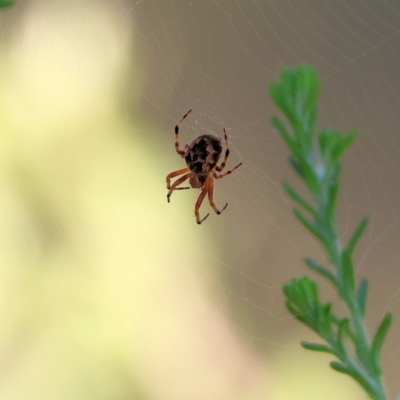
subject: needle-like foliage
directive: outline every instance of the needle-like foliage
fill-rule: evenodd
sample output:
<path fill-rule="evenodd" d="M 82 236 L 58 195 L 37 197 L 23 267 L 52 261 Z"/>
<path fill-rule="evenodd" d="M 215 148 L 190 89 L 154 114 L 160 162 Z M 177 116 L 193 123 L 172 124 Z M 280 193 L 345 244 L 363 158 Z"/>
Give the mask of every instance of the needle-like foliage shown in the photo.
<path fill-rule="evenodd" d="M 316 132 L 317 103 L 320 87 L 315 71 L 310 66 L 301 66 L 295 69 L 283 69 L 279 83 L 270 84 L 269 90 L 272 99 L 288 120 L 289 129 L 278 117 L 272 117 L 272 123 L 290 149 L 290 163 L 294 170 L 307 187 L 313 200 L 309 203 L 288 184 L 284 184 L 284 189 L 294 204 L 293 211 L 299 221 L 322 245 L 326 252 L 330 265 L 326 267 L 309 258 L 304 261 L 310 269 L 327 279 L 336 289 L 339 297 L 345 304 L 348 312 L 346 317 L 338 317 L 332 310 L 330 303 L 322 303 L 319 296 L 317 283 L 307 277 L 295 279 L 283 286 L 288 311 L 319 335 L 324 342 L 323 344 L 305 342 L 301 344 L 305 349 L 328 353 L 337 358 L 329 364 L 334 370 L 352 376 L 365 390 L 371 399 L 380 400 L 386 399 L 381 379 L 380 352 L 391 322 L 391 314 L 385 315 L 372 340 L 369 339 L 365 321 L 368 282 L 365 278 L 357 285 L 355 280 L 352 256 L 357 244 L 367 225 L 367 218 L 361 221 L 347 245 L 343 246 L 340 242 L 335 222 L 335 216 L 341 166 L 340 160 L 344 152 L 354 140 L 357 134 L 355 130 L 346 135 L 334 129 L 326 129 Z"/>

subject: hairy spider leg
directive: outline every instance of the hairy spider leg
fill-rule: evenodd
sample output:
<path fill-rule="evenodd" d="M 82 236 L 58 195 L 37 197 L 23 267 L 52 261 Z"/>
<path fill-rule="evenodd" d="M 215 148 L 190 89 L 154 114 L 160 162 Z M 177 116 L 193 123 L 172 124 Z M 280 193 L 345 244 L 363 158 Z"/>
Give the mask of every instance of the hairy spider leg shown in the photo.
<path fill-rule="evenodd" d="M 182 123 L 184 120 L 192 110 L 189 110 L 182 118 L 175 127 L 175 148 L 177 153 L 184 159 L 185 151 L 180 149 L 179 146 L 179 127 Z"/>
<path fill-rule="evenodd" d="M 176 187 L 179 185 L 189 178 L 191 174 L 192 173 L 188 172 L 180 178 L 175 181 L 170 188 L 167 195 L 167 201 L 170 202 L 170 197 L 173 191 L 176 190 L 185 189 L 189 189 L 189 187 L 179 188 Z"/>
<path fill-rule="evenodd" d="M 206 185 L 207 187 L 208 199 L 211 206 L 216 213 L 217 214 L 219 215 L 227 208 L 228 204 L 227 202 L 224 207 L 220 210 L 217 207 L 213 200 L 214 184 L 214 180 L 212 176 L 210 175 L 207 179 Z"/>
<path fill-rule="evenodd" d="M 199 210 L 206 195 L 208 191 L 207 186 L 208 185 L 204 185 L 202 189 L 202 191 L 198 197 L 196 202 L 195 205 L 195 212 L 196 220 L 197 224 L 201 224 L 203 222 L 208 218 L 209 214 L 209 213 L 204 217 L 201 220 L 200 217 Z"/>
<path fill-rule="evenodd" d="M 175 177 L 185 173 L 190 172 L 190 170 L 187 166 L 186 168 L 180 169 L 181 170 L 174 171 L 167 175 L 166 179 L 167 185 L 167 189 L 170 189 L 171 185 L 170 183 L 171 179 Z M 191 187 L 186 187 L 184 188 L 176 188 L 179 189 L 188 189 Z"/>
<path fill-rule="evenodd" d="M 223 170 L 225 166 L 229 156 L 230 152 L 228 142 L 227 134 L 225 128 L 223 128 L 224 133 L 225 145 L 226 147 L 224 159 L 222 163 L 218 166 L 215 167 L 215 169 L 219 172 Z"/>
<path fill-rule="evenodd" d="M 206 195 L 208 195 L 208 199 L 211 206 L 215 212 L 219 215 L 227 208 L 228 204 L 227 202 L 224 207 L 220 211 L 213 200 L 214 182 L 213 176 L 209 175 L 203 187 L 202 191 L 197 200 L 195 206 L 195 210 L 196 220 L 198 224 L 200 224 L 205 221 L 208 217 L 209 213 L 204 217 L 200 220 L 199 210 L 203 202 Z"/>
<path fill-rule="evenodd" d="M 240 167 L 242 164 L 242 162 L 240 162 L 240 163 L 230 170 L 227 171 L 221 174 L 218 174 L 214 171 L 212 171 L 212 174 L 215 179 L 220 179 L 230 174 Z"/>

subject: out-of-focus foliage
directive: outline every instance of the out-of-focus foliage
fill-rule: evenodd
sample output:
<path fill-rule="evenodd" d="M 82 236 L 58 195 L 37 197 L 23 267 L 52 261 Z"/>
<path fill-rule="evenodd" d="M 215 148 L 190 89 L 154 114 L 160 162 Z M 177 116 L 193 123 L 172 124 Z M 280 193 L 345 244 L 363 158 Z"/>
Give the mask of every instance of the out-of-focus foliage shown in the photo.
<path fill-rule="evenodd" d="M 0 8 L 11 6 L 13 3 L 14 5 L 14 0 L 0 0 Z"/>

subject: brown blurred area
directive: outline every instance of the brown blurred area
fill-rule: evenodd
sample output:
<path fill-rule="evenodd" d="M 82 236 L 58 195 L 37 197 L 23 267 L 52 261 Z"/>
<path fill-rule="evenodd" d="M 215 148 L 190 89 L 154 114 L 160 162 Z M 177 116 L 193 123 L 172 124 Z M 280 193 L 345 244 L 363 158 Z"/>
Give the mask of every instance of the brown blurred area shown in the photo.
<path fill-rule="evenodd" d="M 231 399 L 365 399 L 363 392 L 348 378 L 329 371 L 329 357 L 301 350 L 299 340 L 319 340 L 287 314 L 280 286 L 308 272 L 301 260 L 308 255 L 324 263 L 322 250 L 295 221 L 281 189 L 282 180 L 298 183 L 287 165 L 287 150 L 271 127 L 269 118 L 277 113 L 268 96 L 268 83 L 278 80 L 281 67 L 308 63 L 316 68 L 322 84 L 319 126 L 360 131 L 356 143 L 344 158 L 338 219 L 345 243 L 364 214 L 371 216 L 370 226 L 356 254 L 357 278 L 369 278 L 371 290 L 368 306 L 368 324 L 373 332 L 385 312 L 394 313 L 394 323 L 383 352 L 384 376 L 392 398 L 400 391 L 399 310 L 400 277 L 399 260 L 400 149 L 399 126 L 399 39 L 400 6 L 395 2 L 325 2 L 307 0 L 302 2 L 154 1 L 147 0 L 17 1 L 14 7 L 0 11 L 0 399 L 29 399 L 142 400 Z M 227 169 L 243 160 L 243 167 L 216 183 L 215 202 L 230 205 L 220 217 L 213 213 L 201 227 L 195 224 L 193 209 L 198 190 L 175 192 L 167 204 L 165 175 L 184 166 L 174 150 L 174 126 L 188 109 L 194 109 L 181 128 L 181 145 L 204 133 L 220 134 L 227 128 L 231 151 Z M 334 291 L 321 281 L 323 300 L 333 302 L 341 313 Z M 203 204 L 202 216 L 211 209 Z"/>

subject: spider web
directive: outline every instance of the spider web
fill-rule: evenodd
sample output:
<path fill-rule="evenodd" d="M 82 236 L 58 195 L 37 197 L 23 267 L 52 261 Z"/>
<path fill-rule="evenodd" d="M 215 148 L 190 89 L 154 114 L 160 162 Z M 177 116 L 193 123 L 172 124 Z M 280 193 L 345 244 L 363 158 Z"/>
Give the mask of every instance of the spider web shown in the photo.
<path fill-rule="evenodd" d="M 174 273 L 200 282 L 222 310 L 225 324 L 259 354 L 264 354 L 268 367 L 278 376 L 280 353 L 305 354 L 297 351 L 299 340 L 317 340 L 288 315 L 281 292 L 281 284 L 308 273 L 301 261 L 307 256 L 326 262 L 321 249 L 296 222 L 281 187 L 281 181 L 298 182 L 287 163 L 288 151 L 270 125 L 271 116 L 278 113 L 268 97 L 268 83 L 278 80 L 281 67 L 307 63 L 316 68 L 322 87 L 318 123 L 320 127 L 333 127 L 349 133 L 355 127 L 360 133 L 344 159 L 337 221 L 345 243 L 363 216 L 369 215 L 370 223 L 356 253 L 357 278 L 367 277 L 370 284 L 367 323 L 373 333 L 386 311 L 394 314 L 394 322 L 383 351 L 382 360 L 386 385 L 393 399 L 400 391 L 400 346 L 398 341 L 400 309 L 400 137 L 397 133 L 400 125 L 400 60 L 398 51 L 400 38 L 400 5 L 395 1 L 357 0 L 352 2 L 320 0 L 280 1 L 130 1 L 110 0 L 84 3 L 84 9 L 68 17 L 69 6 L 40 3 L 40 15 L 43 20 L 66 18 L 68 24 L 53 24 L 44 47 L 47 62 L 45 108 L 53 110 L 50 86 L 60 87 L 62 100 L 68 91 L 68 71 L 71 67 L 80 76 L 83 64 L 93 57 L 88 43 L 80 43 L 80 28 L 88 17 L 88 31 L 94 18 L 109 18 L 113 26 L 98 35 L 104 45 L 96 64 L 90 64 L 90 88 L 78 99 L 74 117 L 79 123 L 88 102 L 98 112 L 108 108 L 105 92 L 96 92 L 96 81 L 105 78 L 103 64 L 118 58 L 115 68 L 123 78 L 115 85 L 122 117 L 115 123 L 129 140 L 133 158 L 143 153 L 149 168 L 148 176 L 142 177 L 147 167 L 139 161 L 123 173 L 124 179 L 114 196 L 127 202 L 125 214 L 110 205 L 108 215 L 129 231 L 134 226 L 141 238 L 132 245 L 126 237 L 123 246 L 144 246 L 164 269 L 175 265 Z M 230 204 L 221 216 L 217 216 L 205 201 L 200 211 L 202 216 L 210 211 L 210 217 L 200 227 L 195 224 L 193 206 L 199 192 L 194 190 L 175 192 L 167 205 L 164 191 L 164 174 L 184 167 L 183 161 L 174 152 L 174 126 L 188 109 L 193 109 L 180 128 L 181 148 L 201 134 L 223 135 L 223 127 L 227 130 L 231 152 L 225 171 L 242 161 L 243 165 L 231 175 L 216 181 L 214 199 L 219 207 Z M 16 23 L 24 31 L 29 14 L 36 12 L 31 2 L 20 1 L 13 10 L 3 14 L 0 33 L 5 43 L 14 41 Z M 17 282 L 27 273 L 22 267 L 18 272 L 5 269 L 2 283 L 7 293 L 21 290 Z M 68 65 L 68 51 L 58 52 L 57 37 L 75 36 L 76 64 Z M 148 282 L 140 275 L 129 275 L 121 270 L 121 279 L 155 289 L 154 276 Z M 21 61 L 34 64 L 41 47 L 30 47 L 25 56 L 23 47 L 16 46 Z M 107 204 L 114 204 L 101 184 L 104 174 L 113 174 L 105 167 L 98 170 L 96 199 L 104 194 Z M 330 301 L 343 313 L 334 293 L 327 283 L 320 281 L 323 301 Z M 144 307 L 141 329 L 155 321 L 164 324 L 152 309 Z M 196 310 L 190 291 L 174 300 Z M 6 223 L 23 225 L 24 211 L 18 209 L 14 219 L 4 216 Z M 29 245 L 61 250 L 56 243 L 37 243 L 37 238 L 28 238 Z M 189 398 L 165 387 L 160 398 Z M 121 58 L 108 52 L 107 42 L 114 39 Z M 62 228 L 60 232 L 43 217 L 60 235 L 73 236 L 74 227 Z M 104 233 L 106 242 L 117 242 L 118 233 Z M 103 158 L 90 157 L 85 158 L 93 169 Z M 164 311 L 168 308 L 153 292 L 152 299 Z M 30 82 L 38 79 L 39 74 L 34 67 L 28 75 Z M 52 71 L 59 58 L 64 66 L 60 74 Z M 162 332 L 159 342 L 178 337 Z M 142 191 L 141 178 L 150 181 L 151 187 Z M 7 204 L 14 201 L 6 189 L 4 197 Z M 61 109 L 61 121 L 68 121 L 69 114 Z M 327 369 L 329 358 L 321 361 L 318 367 Z M 17 251 L 20 241 L 7 238 Z M 136 376 L 141 388 L 148 384 Z M 72 2 L 71 10 L 83 7 Z M 199 388 L 198 398 L 207 398 Z M 34 29 L 40 41 L 40 27 Z M 135 194 L 126 194 L 124 185 Z M 282 365 L 291 369 L 286 358 Z M 341 376 L 333 382 L 349 379 Z M 98 234 L 93 240 L 102 243 Z M 159 247 L 165 242 L 172 247 Z M 127 127 L 135 126 L 135 134 Z"/>
<path fill-rule="evenodd" d="M 369 278 L 372 290 L 370 305 L 371 327 L 375 327 L 384 312 L 399 310 L 399 254 L 397 248 L 399 233 L 399 140 L 395 132 L 398 125 L 399 89 L 397 48 L 399 41 L 400 7 L 394 2 L 341 2 L 315 1 L 287 2 L 241 2 L 213 1 L 203 5 L 192 1 L 176 7 L 173 3 L 138 5 L 131 11 L 140 22 L 136 27 L 147 41 L 141 49 L 156 66 L 143 103 L 151 116 L 165 109 L 173 123 L 188 107 L 195 110 L 182 128 L 186 143 L 201 132 L 221 132 L 221 127 L 227 126 L 233 152 L 230 162 L 231 167 L 240 158 L 245 166 L 216 187 L 218 201 L 228 198 L 230 204 L 224 216 L 214 223 L 223 225 L 224 254 L 217 264 L 229 278 L 220 285 L 231 293 L 234 304 L 249 318 L 252 329 L 246 332 L 259 344 L 284 343 L 292 328 L 282 307 L 281 283 L 304 273 L 300 261 L 307 253 L 322 257 L 318 249 L 294 222 L 288 205 L 281 193 L 280 181 L 296 179 L 288 172 L 284 148 L 270 127 L 270 117 L 275 111 L 267 96 L 267 83 L 276 80 L 281 66 L 307 63 L 315 66 L 322 81 L 322 95 L 319 120 L 320 126 L 334 126 L 346 132 L 357 127 L 361 135 L 346 157 L 343 172 L 339 219 L 345 241 L 363 215 L 370 215 L 370 228 L 358 252 L 357 274 Z M 398 392 L 399 348 L 395 338 L 399 326 L 395 323 L 383 360 L 394 393 Z M 179 62 L 185 65 L 177 72 Z"/>

